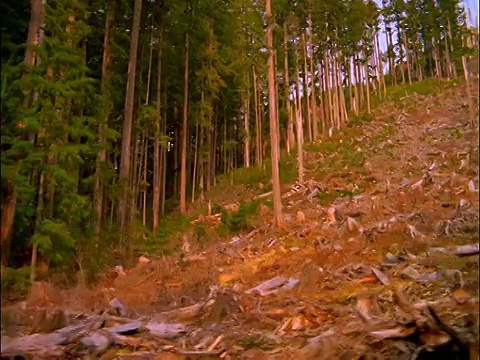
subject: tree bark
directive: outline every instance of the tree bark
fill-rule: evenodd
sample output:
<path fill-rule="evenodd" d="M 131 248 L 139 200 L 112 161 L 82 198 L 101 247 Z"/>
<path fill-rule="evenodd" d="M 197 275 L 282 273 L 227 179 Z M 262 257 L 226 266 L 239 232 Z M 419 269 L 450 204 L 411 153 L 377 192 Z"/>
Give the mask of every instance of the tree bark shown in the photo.
<path fill-rule="evenodd" d="M 315 78 L 315 74 L 314 59 L 313 61 L 314 56 L 312 32 L 310 27 L 309 43 L 311 48 L 311 53 L 309 57 L 310 61 L 310 69 L 312 85 L 311 86 L 311 98 L 310 102 L 311 106 L 311 112 L 313 132 L 313 139 L 314 141 L 318 139 L 318 130 L 317 107 L 316 94 L 315 87 L 316 89 Z"/>
<path fill-rule="evenodd" d="M 290 154 L 291 150 L 295 145 L 294 133 L 293 128 L 293 120 L 291 107 L 290 96 L 290 80 L 289 76 L 288 55 L 288 46 L 287 27 L 285 22 L 284 27 L 284 69 L 285 91 L 285 101 L 287 113 L 287 141 L 286 145 L 287 153 Z"/>
<path fill-rule="evenodd" d="M 303 55 L 304 65 L 303 67 L 304 71 L 304 75 L 303 92 L 305 100 L 305 112 L 307 123 L 307 129 L 308 141 L 312 141 L 312 128 L 311 115 L 310 100 L 308 80 L 308 76 L 307 53 L 307 46 L 305 36 L 306 35 L 302 34 L 302 43 Z"/>
<path fill-rule="evenodd" d="M 160 207 L 160 190 L 162 182 L 162 170 L 165 165 L 163 161 L 163 157 L 161 158 L 160 138 L 161 124 L 160 125 L 161 117 L 161 84 L 162 66 L 163 32 L 161 29 L 158 47 L 157 74 L 156 93 L 156 116 L 154 142 L 154 150 L 153 185 L 152 214 L 152 230 L 156 232 L 158 226 Z"/>
<path fill-rule="evenodd" d="M 300 79 L 298 67 L 299 67 L 298 62 L 298 51 L 295 61 L 295 74 L 297 83 L 296 90 L 295 105 L 296 103 L 296 123 L 297 145 L 297 155 L 298 175 L 299 183 L 303 183 L 304 179 L 303 156 L 303 127 L 302 110 L 300 92 Z"/>
<path fill-rule="evenodd" d="M 258 85 L 255 67 L 253 67 L 253 79 L 254 101 L 255 113 L 256 135 L 255 151 L 256 157 L 256 164 L 261 167 L 262 164 L 262 149 L 261 130 L 260 109 L 258 89 Z"/>
<path fill-rule="evenodd" d="M 187 135 L 188 101 L 188 97 L 189 91 L 188 87 L 189 77 L 189 42 L 188 31 L 185 35 L 185 40 L 184 49 L 185 53 L 184 86 L 184 93 L 183 116 L 182 122 L 181 143 L 181 159 L 180 200 L 180 213 L 185 215 L 186 211 L 186 199 L 187 165 Z"/>
<path fill-rule="evenodd" d="M 269 52 L 269 70 L 268 74 L 269 92 L 270 129 L 272 160 L 273 199 L 274 209 L 274 222 L 277 227 L 284 227 L 284 221 L 282 213 L 281 192 L 280 184 L 279 167 L 278 138 L 277 126 L 278 128 L 275 99 L 275 82 L 273 50 L 273 40 L 272 13 L 271 0 L 266 0 L 266 14 L 268 23 L 267 30 L 267 44 Z"/>
<path fill-rule="evenodd" d="M 250 94 L 248 88 L 247 91 L 246 97 L 244 103 L 244 112 L 245 110 L 244 117 L 244 166 L 247 168 L 251 167 L 250 166 L 250 135 L 249 124 L 250 118 L 249 120 L 250 110 L 250 98 L 249 100 Z"/>
<path fill-rule="evenodd" d="M 133 121 L 134 100 L 137 56 L 139 32 L 142 7 L 142 0 L 135 0 L 133 21 L 130 48 L 130 54 L 128 68 L 128 73 L 125 100 L 122 145 L 120 168 L 120 173 L 119 175 L 123 191 L 120 200 L 118 208 L 118 220 L 120 229 L 124 230 L 128 216 L 127 211 L 127 205 L 129 198 L 128 194 L 130 193 L 129 184 L 129 178 L 131 166 L 130 156 Z"/>

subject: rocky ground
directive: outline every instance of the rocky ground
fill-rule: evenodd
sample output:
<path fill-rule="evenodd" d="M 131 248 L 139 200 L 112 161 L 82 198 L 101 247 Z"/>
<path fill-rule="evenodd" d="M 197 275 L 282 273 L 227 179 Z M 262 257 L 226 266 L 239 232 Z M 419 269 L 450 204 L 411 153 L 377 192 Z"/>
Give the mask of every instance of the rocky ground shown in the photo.
<path fill-rule="evenodd" d="M 62 292 L 45 283 L 35 283 L 28 300 L 2 309 L 2 359 L 17 355 L 27 358 L 184 359 L 478 359 L 479 212 L 478 207 L 478 131 L 469 129 L 469 114 L 465 85 L 440 85 L 433 94 L 407 93 L 377 108 L 371 121 L 359 121 L 323 142 L 306 146 L 305 154 L 307 173 L 305 184 L 285 184 L 283 201 L 287 227 L 278 231 L 271 226 L 272 214 L 267 194 L 247 230 L 220 242 L 209 242 L 203 249 L 189 232 L 183 237 L 182 254 L 159 258 L 147 253 L 133 269 L 120 269 L 93 291 L 80 287 Z M 220 215 L 201 216 L 192 227 L 200 224 L 207 235 L 217 227 Z M 225 204 L 234 214 L 239 204 Z"/>

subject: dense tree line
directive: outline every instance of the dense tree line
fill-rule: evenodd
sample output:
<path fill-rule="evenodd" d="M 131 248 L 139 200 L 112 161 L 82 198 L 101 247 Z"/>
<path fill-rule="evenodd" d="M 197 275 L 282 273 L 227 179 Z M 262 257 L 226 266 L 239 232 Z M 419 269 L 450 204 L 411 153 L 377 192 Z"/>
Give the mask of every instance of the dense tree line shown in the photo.
<path fill-rule="evenodd" d="M 462 59 L 478 41 L 478 33 L 467 26 L 467 14 L 459 0 L 383 0 L 381 7 L 371 0 L 269 0 L 265 2 L 252 0 L 123 0 L 93 1 L 39 0 L 24 1 L 5 0 L 1 2 L 2 22 L 1 146 L 2 224 L 1 230 L 2 264 L 18 266 L 30 261 L 34 280 L 36 268 L 43 264 L 69 264 L 84 248 L 99 249 L 105 247 L 110 235 L 126 232 L 138 221 L 156 231 L 169 203 L 184 215 L 190 202 L 205 201 L 205 192 L 215 186 L 217 177 L 238 167 L 262 166 L 268 157 L 273 157 L 273 179 L 276 224 L 282 223 L 278 168 L 279 156 L 297 151 L 299 181 L 303 181 L 302 144 L 325 136 L 347 123 L 350 115 L 371 110 L 373 96 L 384 98 L 389 85 L 410 83 L 427 77 L 452 78 L 462 74 Z"/>

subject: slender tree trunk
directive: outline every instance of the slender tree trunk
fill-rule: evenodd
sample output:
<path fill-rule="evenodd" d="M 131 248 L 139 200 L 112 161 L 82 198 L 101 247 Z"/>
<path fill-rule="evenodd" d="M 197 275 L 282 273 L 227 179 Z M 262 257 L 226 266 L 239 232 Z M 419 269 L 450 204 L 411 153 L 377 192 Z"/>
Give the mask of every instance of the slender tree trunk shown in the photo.
<path fill-rule="evenodd" d="M 383 90 L 384 98 L 386 95 L 386 87 L 383 64 L 383 58 L 380 50 L 379 37 L 378 31 L 375 36 L 375 40 L 377 53 L 378 62 L 380 78 L 381 82 L 381 86 L 383 86 Z"/>
<path fill-rule="evenodd" d="M 139 141 L 139 136 L 137 133 L 134 137 L 135 140 L 134 149 L 132 156 L 133 160 L 131 176 L 130 175 L 131 183 L 131 190 L 130 203 L 128 215 L 128 219 L 131 224 L 135 218 L 136 212 L 136 207 L 138 198 L 139 182 L 141 170 L 142 158 L 142 152 L 144 141 L 144 137 L 143 135 Z"/>
<path fill-rule="evenodd" d="M 314 58 L 313 51 L 313 46 L 312 32 L 310 28 L 310 36 L 309 42 L 311 49 L 311 54 L 309 55 L 310 63 L 310 73 L 312 83 L 311 86 L 311 101 L 310 99 L 313 134 L 313 139 L 314 141 L 318 139 L 318 127 L 317 110 L 317 106 L 315 86 L 315 70 L 313 58 Z"/>
<path fill-rule="evenodd" d="M 363 107 L 365 100 L 363 88 L 364 88 L 362 72 L 360 57 L 358 53 L 355 56 L 355 68 L 356 74 L 357 92 L 356 92 L 358 100 L 357 102 L 359 109 Z"/>
<path fill-rule="evenodd" d="M 342 124 L 346 124 L 348 121 L 348 116 L 346 107 L 346 103 L 345 99 L 344 90 L 342 82 L 342 75 L 341 66 L 338 62 L 337 81 L 339 85 L 338 89 L 339 97 L 339 98 L 341 117 Z"/>
<path fill-rule="evenodd" d="M 274 222 L 277 227 L 283 227 L 284 221 L 282 213 L 281 192 L 280 184 L 279 165 L 278 143 L 278 139 L 277 126 L 278 128 L 275 100 L 275 76 L 274 69 L 273 46 L 273 30 L 272 26 L 273 20 L 271 4 L 271 0 L 266 0 L 266 14 L 268 23 L 267 32 L 267 44 L 269 52 L 269 71 L 268 75 L 269 91 L 270 126 L 271 147 L 272 157 L 272 169 L 273 191 L 274 215 Z"/>
<path fill-rule="evenodd" d="M 256 164 L 260 166 L 262 165 L 262 151 L 261 128 L 261 124 L 260 115 L 258 87 L 257 78 L 256 74 L 255 67 L 253 67 L 253 78 L 254 100 L 255 113 L 256 133 L 256 148 L 255 146 L 256 154 Z"/>
<path fill-rule="evenodd" d="M 193 165 L 192 186 L 192 197 L 191 202 L 194 203 L 195 201 L 195 192 L 196 180 L 198 164 L 198 154 L 199 148 L 198 150 L 199 138 L 199 122 L 198 119 L 196 124 L 195 131 L 195 135 L 194 156 Z M 203 91 L 202 93 L 202 103 L 203 101 Z M 201 117 L 203 116 L 202 114 Z"/>
<path fill-rule="evenodd" d="M 144 155 L 143 167 L 142 190 L 142 225 L 145 226 L 146 224 L 147 200 L 147 167 L 148 163 L 147 159 L 148 153 L 148 133 L 145 134 Z M 149 59 L 147 77 L 146 96 L 145 105 L 149 105 L 150 93 L 151 81 L 153 58 L 153 25 L 151 31 Z"/>
<path fill-rule="evenodd" d="M 353 63 L 351 57 L 349 60 L 349 68 L 348 85 L 350 104 L 350 111 L 358 115 L 358 113 L 356 103 L 356 97 L 354 96 L 353 85 L 353 77 L 354 79 L 353 72 Z"/>
<path fill-rule="evenodd" d="M 397 85 L 397 81 L 395 63 L 394 54 L 393 57 L 389 50 L 388 58 L 389 56 L 389 70 L 393 81 L 393 85 L 396 86 Z M 387 35 L 388 33 L 387 42 L 387 47 L 392 48 L 393 48 L 393 38 L 392 33 L 390 28 L 387 28 Z"/>
<path fill-rule="evenodd" d="M 223 173 L 226 174 L 228 170 L 228 156 L 227 137 L 227 124 L 226 113 L 226 109 L 224 106 L 224 117 L 223 136 Z"/>
<path fill-rule="evenodd" d="M 215 104 L 214 120 L 214 124 L 212 132 L 212 152 L 211 169 L 212 185 L 216 187 L 216 182 L 217 162 L 217 144 L 218 130 L 217 132 L 218 126 L 218 118 L 219 114 L 218 109 L 218 103 Z"/>
<path fill-rule="evenodd" d="M 146 135 L 145 137 L 143 153 L 143 173 L 142 184 L 141 186 L 143 195 L 142 204 L 142 225 L 145 226 L 146 224 L 146 220 L 147 198 L 147 167 L 148 161 L 147 163 L 148 149 L 148 136 Z"/>
<path fill-rule="evenodd" d="M 462 56 L 462 64 L 464 72 L 464 76 L 466 81 L 467 93 L 468 101 L 469 113 L 470 121 L 470 125 L 472 129 L 475 129 L 475 120 L 476 116 L 475 115 L 474 104 L 473 104 L 471 91 L 469 77 L 467 58 L 466 56 Z"/>
<path fill-rule="evenodd" d="M 184 81 L 184 101 L 183 108 L 182 131 L 182 140 L 181 167 L 180 192 L 180 213 L 185 215 L 186 211 L 186 199 L 187 165 L 187 136 L 188 102 L 188 97 L 189 91 L 188 87 L 189 77 L 189 42 L 188 31 L 185 35 L 185 58 Z"/>
<path fill-rule="evenodd" d="M 94 227 L 94 231 L 96 238 L 96 245 L 98 247 L 99 235 L 102 224 L 104 189 L 104 185 L 102 171 L 102 167 L 106 164 L 107 158 L 107 135 L 109 112 L 107 108 L 105 116 L 101 120 L 99 127 L 99 141 L 100 149 L 97 157 L 95 178 L 94 199 L 95 218 Z M 109 70 L 112 61 L 111 52 L 111 41 L 114 29 L 115 7 L 115 0 L 109 0 L 107 4 L 107 9 L 103 51 L 102 74 L 102 82 L 101 84 L 103 96 L 108 97 L 108 84 Z"/>
<path fill-rule="evenodd" d="M 439 80 L 442 76 L 442 72 L 439 55 L 438 47 L 436 44 L 435 39 L 432 38 L 432 48 L 433 46 L 432 52 L 433 58 L 435 65 L 436 72 L 436 76 Z"/>
<path fill-rule="evenodd" d="M 137 58 L 138 42 L 142 5 L 142 0 L 135 0 L 133 21 L 130 48 L 130 55 L 128 67 L 127 87 L 126 92 L 125 99 L 124 116 L 121 159 L 120 168 L 120 174 L 121 185 L 123 189 L 118 209 L 118 216 L 119 226 L 122 231 L 125 227 L 128 216 L 127 212 L 128 194 L 130 193 L 128 184 L 131 165 L 130 160 L 130 155 L 132 132 L 135 89 L 136 68 Z"/>
<path fill-rule="evenodd" d="M 296 119 L 297 141 L 297 151 L 298 181 L 302 184 L 304 180 L 303 154 L 303 126 L 302 111 L 300 93 L 300 79 L 298 67 L 298 54 L 296 58 L 295 69 L 295 73 L 297 82 L 296 91 L 295 101 L 296 109 Z"/>
<path fill-rule="evenodd" d="M 451 77 L 455 78 L 458 76 L 456 67 L 450 56 L 450 53 L 454 51 L 452 42 L 451 42 L 453 40 L 451 28 L 451 24 L 449 19 L 447 19 L 447 33 L 448 37 L 451 41 L 450 40 L 450 45 L 449 46 L 447 40 L 447 36 L 445 37 L 446 47 L 446 51 L 447 57 L 449 64 L 448 66 L 451 68 Z"/>
<path fill-rule="evenodd" d="M 287 140 L 286 145 L 287 153 L 290 154 L 291 150 L 295 145 L 294 133 L 293 128 L 293 119 L 290 100 L 290 80 L 289 76 L 288 55 L 288 42 L 286 22 L 284 24 L 284 62 L 285 94 L 285 100 L 287 115 Z"/>
<path fill-rule="evenodd" d="M 204 153 L 203 149 L 204 143 L 204 131 L 205 127 L 201 125 L 199 131 L 200 129 L 199 136 L 199 163 L 198 168 L 199 176 L 199 198 L 200 202 L 203 202 L 205 198 L 204 195 L 204 166 L 205 162 L 204 161 Z"/>
<path fill-rule="evenodd" d="M 312 133 L 311 111 L 310 102 L 309 88 L 308 81 L 308 76 L 307 53 L 307 46 L 304 33 L 302 36 L 302 43 L 304 66 L 303 65 L 304 71 L 304 78 L 303 91 L 306 105 L 305 112 L 307 123 L 307 131 L 308 141 L 312 141 L 313 136 Z"/>
<path fill-rule="evenodd" d="M 168 141 L 161 149 L 162 164 L 161 171 L 161 198 L 160 211 L 161 215 L 165 215 L 166 188 L 167 186 L 167 181 L 166 175 L 168 167 L 168 159 L 167 154 L 170 147 L 170 142 Z M 162 130 L 164 134 L 168 134 L 167 111 L 167 103 L 168 105 L 167 99 L 168 91 L 165 91 L 168 89 L 166 83 L 164 94 L 164 104 L 163 118 L 161 130 Z"/>
<path fill-rule="evenodd" d="M 369 73 L 368 62 L 369 61 L 365 62 L 365 83 L 366 91 L 367 109 L 367 113 L 370 113 L 371 111 L 370 92 L 370 78 Z M 364 55 L 366 58 L 367 56 L 366 51 L 365 50 Z M 402 81 L 403 83 L 405 82 L 403 81 Z"/>
<path fill-rule="evenodd" d="M 245 99 L 244 102 L 244 107 L 245 111 L 244 116 L 244 165 L 246 168 L 250 167 L 250 133 L 249 128 L 250 100 L 250 95 L 248 90 L 247 89 L 247 94 Z"/>
<path fill-rule="evenodd" d="M 276 111 L 275 111 L 277 118 L 276 123 L 277 121 L 277 131 L 278 147 L 279 161 L 281 161 L 281 146 L 280 148 L 281 142 L 280 128 L 279 109 L 279 87 L 278 82 L 276 77 L 277 71 L 277 53 L 275 49 L 274 51 L 274 64 L 275 84 L 275 103 Z"/>
<path fill-rule="evenodd" d="M 319 88 L 319 98 L 321 99 L 321 103 L 320 110 L 321 120 L 322 134 L 326 134 L 325 133 L 327 127 L 326 120 L 327 122 L 326 101 L 325 81 L 324 74 L 325 76 L 323 69 L 321 61 L 319 61 L 318 68 Z"/>
<path fill-rule="evenodd" d="M 160 207 L 160 198 L 161 186 L 163 185 L 162 178 L 162 170 L 165 165 L 162 154 L 163 149 L 160 148 L 161 108 L 161 82 L 163 38 L 163 30 L 161 30 L 158 48 L 157 73 L 156 94 L 156 113 L 157 117 L 155 121 L 154 150 L 154 166 L 153 185 L 152 214 L 152 229 L 155 233 L 158 227 Z"/>
<path fill-rule="evenodd" d="M 331 87 L 330 74 L 330 63 L 329 65 L 330 60 L 329 57 L 328 52 L 325 52 L 324 58 L 325 70 L 325 74 L 326 88 L 328 104 L 328 121 L 329 123 L 328 128 L 329 126 L 328 132 L 332 131 L 330 130 L 333 126 L 334 122 L 333 103 Z"/>
<path fill-rule="evenodd" d="M 406 34 L 407 33 L 403 32 L 403 41 L 405 49 L 406 55 L 406 59 L 407 73 L 409 84 L 410 85 L 412 84 L 411 63 L 411 58 L 407 40 Z"/>

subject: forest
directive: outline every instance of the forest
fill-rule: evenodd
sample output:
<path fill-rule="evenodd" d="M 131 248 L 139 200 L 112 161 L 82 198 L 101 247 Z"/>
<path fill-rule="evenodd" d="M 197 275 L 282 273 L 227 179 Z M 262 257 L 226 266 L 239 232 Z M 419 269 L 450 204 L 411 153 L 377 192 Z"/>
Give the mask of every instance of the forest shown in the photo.
<path fill-rule="evenodd" d="M 140 241 L 165 243 L 163 224 L 168 218 L 192 216 L 194 204 L 203 204 L 203 209 L 215 207 L 208 198 L 220 179 L 230 179 L 241 168 L 260 168 L 271 178 L 263 191 L 273 190 L 273 220 L 278 229 L 284 227 L 281 193 L 283 164 L 288 159 L 295 159 L 295 180 L 305 183 L 304 145 L 324 140 L 356 119 L 368 118 L 372 108 L 383 101 L 392 87 L 435 79 L 468 78 L 467 59 L 478 54 L 478 26 L 471 10 L 458 0 L 273 0 L 114 0 L 100 1 L 57 0 L 1 1 L 2 26 L 1 57 L 1 228 L 2 276 L 6 268 L 30 282 L 51 272 L 73 273 L 72 269 L 87 268 L 93 273 L 134 253 L 133 239 L 142 234 Z M 471 115 L 471 126 L 477 120 Z"/>

